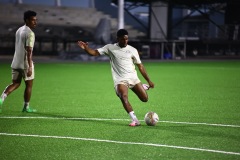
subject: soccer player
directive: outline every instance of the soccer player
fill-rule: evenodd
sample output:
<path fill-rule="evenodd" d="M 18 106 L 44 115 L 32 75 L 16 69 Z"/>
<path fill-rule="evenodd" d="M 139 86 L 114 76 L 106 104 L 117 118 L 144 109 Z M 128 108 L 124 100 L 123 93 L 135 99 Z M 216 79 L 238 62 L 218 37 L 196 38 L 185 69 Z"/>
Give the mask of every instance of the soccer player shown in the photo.
<path fill-rule="evenodd" d="M 89 48 L 88 44 L 82 41 L 78 41 L 78 46 L 84 50 L 89 54 L 93 56 L 107 55 L 109 57 L 111 66 L 112 75 L 114 83 L 114 87 L 117 95 L 120 99 L 126 112 L 129 114 L 132 121 L 128 126 L 139 126 L 140 124 L 139 120 L 138 120 L 128 99 L 128 89 L 131 89 L 138 97 L 142 102 L 148 102 L 148 96 L 142 84 L 137 75 L 135 68 L 135 63 L 138 68 L 140 72 L 145 79 L 148 83 L 148 88 L 154 88 L 154 83 L 150 79 L 146 71 L 144 66 L 141 61 L 137 50 L 133 47 L 128 44 L 128 33 L 126 29 L 121 29 L 117 31 L 117 43 L 113 44 L 108 44 L 96 50 Z"/>
<path fill-rule="evenodd" d="M 24 12 L 24 19 L 25 25 L 19 28 L 16 32 L 15 47 L 15 51 L 13 59 L 11 66 L 12 70 L 12 83 L 6 87 L 6 88 L 3 92 L 0 98 L 0 113 L 2 108 L 1 108 L 4 101 L 10 93 L 11 93 L 18 88 L 21 84 L 22 79 L 24 79 L 25 83 L 24 100 L 24 104 L 22 112 L 33 112 L 37 111 L 29 107 L 29 104 L 31 96 L 33 83 L 34 75 L 34 67 L 32 59 L 32 54 L 35 41 L 35 35 L 33 31 L 31 30 L 36 27 L 37 23 L 36 12 L 28 10 L 28 11 Z"/>

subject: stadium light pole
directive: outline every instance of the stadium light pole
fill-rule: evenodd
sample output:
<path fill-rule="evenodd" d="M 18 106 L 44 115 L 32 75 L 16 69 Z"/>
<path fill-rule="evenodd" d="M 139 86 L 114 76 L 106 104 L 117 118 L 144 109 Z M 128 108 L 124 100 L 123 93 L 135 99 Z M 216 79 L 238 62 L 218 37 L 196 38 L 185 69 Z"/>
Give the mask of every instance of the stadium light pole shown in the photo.
<path fill-rule="evenodd" d="M 124 28 L 124 0 L 118 0 L 118 29 L 120 29 Z"/>
<path fill-rule="evenodd" d="M 55 0 L 55 6 L 60 7 L 61 5 L 61 0 Z"/>
<path fill-rule="evenodd" d="M 17 0 L 17 4 L 23 4 L 23 1 L 21 0 Z"/>
<path fill-rule="evenodd" d="M 89 7 L 91 8 L 95 8 L 95 1 L 93 0 L 89 0 Z"/>

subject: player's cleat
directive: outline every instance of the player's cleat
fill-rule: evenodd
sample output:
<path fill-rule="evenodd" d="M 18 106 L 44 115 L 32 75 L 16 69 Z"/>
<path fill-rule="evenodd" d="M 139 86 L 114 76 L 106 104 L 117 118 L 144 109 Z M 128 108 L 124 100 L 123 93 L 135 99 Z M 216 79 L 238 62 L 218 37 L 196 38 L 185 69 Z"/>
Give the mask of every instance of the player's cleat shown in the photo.
<path fill-rule="evenodd" d="M 137 120 L 132 121 L 129 125 L 129 126 L 133 127 L 138 126 L 140 126 L 140 122 Z"/>
<path fill-rule="evenodd" d="M 2 113 L 2 106 L 3 102 L 1 98 L 0 99 L 0 113 Z"/>
<path fill-rule="evenodd" d="M 149 90 L 150 86 L 149 88 L 149 85 L 145 84 L 142 84 L 142 85 L 145 90 Z"/>
<path fill-rule="evenodd" d="M 31 107 L 26 108 L 24 107 L 22 111 L 22 112 L 33 113 L 38 111 L 35 109 L 29 108 Z"/>

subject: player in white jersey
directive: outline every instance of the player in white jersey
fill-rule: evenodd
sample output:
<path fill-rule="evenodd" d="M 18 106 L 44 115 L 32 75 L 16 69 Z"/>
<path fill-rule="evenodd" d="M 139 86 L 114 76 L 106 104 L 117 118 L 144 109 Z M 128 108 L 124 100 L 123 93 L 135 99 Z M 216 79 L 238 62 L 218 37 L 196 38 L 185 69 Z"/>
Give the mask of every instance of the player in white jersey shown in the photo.
<path fill-rule="evenodd" d="M 31 30 L 36 27 L 37 23 L 37 19 L 36 17 L 37 13 L 29 10 L 29 11 L 24 12 L 24 19 L 25 25 L 19 28 L 16 32 L 15 47 L 15 51 L 13 59 L 11 66 L 12 70 L 12 83 L 6 87 L 6 88 L 3 92 L 0 98 L 0 110 L 1 112 L 1 107 L 4 101 L 10 93 L 11 93 L 18 88 L 21 84 L 22 79 L 24 79 L 25 83 L 24 100 L 23 112 L 33 112 L 37 111 L 29 107 L 29 104 L 31 96 L 33 83 L 34 75 L 34 67 L 32 59 L 32 53 L 34 45 L 35 39 L 35 35 L 33 31 Z"/>
<path fill-rule="evenodd" d="M 138 77 L 135 69 L 135 65 L 137 66 L 140 72 L 145 79 L 148 83 L 148 88 L 154 88 L 154 83 L 150 79 L 146 71 L 144 66 L 141 61 L 137 50 L 133 47 L 128 44 L 128 32 L 124 29 L 120 29 L 117 33 L 117 43 L 113 44 L 108 44 L 103 47 L 96 50 L 92 49 L 88 47 L 88 43 L 82 41 L 78 41 L 78 46 L 84 50 L 89 54 L 93 56 L 107 55 L 109 57 L 111 66 L 112 75 L 114 83 L 114 86 L 116 93 L 120 99 L 126 112 L 129 114 L 132 121 L 128 126 L 139 126 L 140 123 L 135 114 L 131 105 L 128 100 L 128 89 L 131 89 L 138 97 L 141 101 L 146 102 L 148 101 L 148 96 L 141 82 Z"/>

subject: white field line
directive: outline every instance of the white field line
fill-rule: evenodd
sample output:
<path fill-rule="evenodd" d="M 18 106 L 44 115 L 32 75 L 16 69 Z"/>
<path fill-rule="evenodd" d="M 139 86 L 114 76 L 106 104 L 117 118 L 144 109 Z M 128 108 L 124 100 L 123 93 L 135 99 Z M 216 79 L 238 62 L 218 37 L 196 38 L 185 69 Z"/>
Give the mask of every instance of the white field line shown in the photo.
<path fill-rule="evenodd" d="M 79 118 L 75 117 L 77 118 L 60 117 L 37 117 L 39 116 L 33 117 L 35 116 L 31 117 L 23 117 L 7 116 L 4 116 L 0 117 L 0 119 L 47 119 L 60 120 L 58 119 L 67 120 L 81 120 L 98 121 L 129 121 L 129 119 L 113 119 L 97 118 Z M 203 123 L 187 122 L 183 122 L 167 121 L 158 121 L 161 123 L 166 123 L 179 124 L 196 125 L 205 125 L 210 126 L 227 127 L 240 128 L 240 125 L 236 125 L 220 124 Z M 139 120 L 142 121 L 144 120 Z"/>
<path fill-rule="evenodd" d="M 217 150 L 208 149 L 198 148 L 187 147 L 179 146 L 168 145 L 160 144 L 149 143 L 135 142 L 126 142 L 122 141 L 106 140 L 102 139 L 86 138 L 74 137 L 58 136 L 54 136 L 38 135 L 20 134 L 4 133 L 0 133 L 0 135 L 5 136 L 12 136 L 27 137 L 44 138 L 64 139 L 76 140 L 87 141 L 102 142 L 111 143 L 120 144 L 137 145 L 147 146 L 160 147 L 170 148 L 177 149 L 190 150 L 206 152 L 218 153 L 232 155 L 240 155 L 240 153 L 236 152 L 232 152 Z"/>

